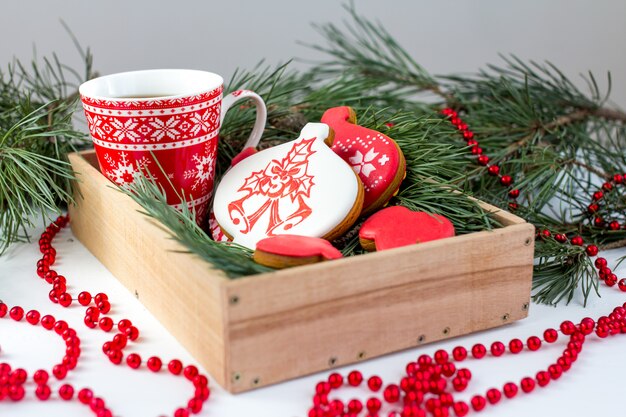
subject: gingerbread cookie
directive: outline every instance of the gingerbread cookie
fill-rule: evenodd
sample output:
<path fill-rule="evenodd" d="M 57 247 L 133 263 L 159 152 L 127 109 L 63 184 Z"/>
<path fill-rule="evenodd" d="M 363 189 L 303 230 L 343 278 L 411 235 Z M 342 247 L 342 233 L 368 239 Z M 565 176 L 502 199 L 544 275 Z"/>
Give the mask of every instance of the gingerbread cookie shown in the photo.
<path fill-rule="evenodd" d="M 455 235 L 454 225 L 444 216 L 414 211 L 402 206 L 393 206 L 384 209 L 374 214 L 364 222 L 359 231 L 359 238 L 361 246 L 368 251 L 378 251 L 450 237 Z"/>
<path fill-rule="evenodd" d="M 282 234 L 294 234 L 313 237 L 320 237 L 331 240 L 343 234 L 355 221 L 361 212 L 363 201 L 363 186 L 354 172 L 341 158 L 330 149 L 333 139 L 332 130 L 324 123 L 310 123 L 305 126 L 297 139 L 253 154 L 240 161 L 225 174 L 217 188 L 214 201 L 214 211 L 216 219 L 224 234 L 238 244 L 254 249 L 257 242 L 264 238 Z"/>
<path fill-rule="evenodd" d="M 330 242 L 324 239 L 312 237 L 285 234 L 262 239 L 257 243 L 253 258 L 257 263 L 274 268 L 280 269 L 289 267 L 315 263 L 327 260 L 337 259 L 342 257 L 341 252 L 332 246 Z"/>
<path fill-rule="evenodd" d="M 382 133 L 360 126 L 356 124 L 356 115 L 352 108 L 344 106 L 328 109 L 323 115 L 321 121 L 329 125 L 335 131 L 335 139 L 332 149 L 353 168 L 364 185 L 365 196 L 363 207 L 363 214 L 368 214 L 383 206 L 398 192 L 400 185 L 406 174 L 406 163 L 403 153 L 395 141 Z"/>

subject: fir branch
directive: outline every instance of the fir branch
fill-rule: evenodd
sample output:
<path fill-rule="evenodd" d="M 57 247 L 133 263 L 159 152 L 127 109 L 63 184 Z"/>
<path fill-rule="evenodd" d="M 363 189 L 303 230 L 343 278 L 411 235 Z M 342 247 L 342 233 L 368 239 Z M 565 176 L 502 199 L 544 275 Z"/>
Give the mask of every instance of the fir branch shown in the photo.
<path fill-rule="evenodd" d="M 600 250 L 606 250 L 615 249 L 619 248 L 626 247 L 626 239 L 619 239 L 621 240 L 613 241 L 613 242 L 602 245 L 599 246 Z"/>
<path fill-rule="evenodd" d="M 563 299 L 568 303 L 574 298 L 576 290 L 580 288 L 585 305 L 592 291 L 599 296 L 598 289 L 598 275 L 589 258 L 585 254 L 583 248 L 579 247 L 563 245 L 557 242 L 551 237 L 537 242 L 536 247 L 537 264 L 534 268 L 533 288 L 535 292 L 532 299 L 538 302 L 556 305 Z"/>
<path fill-rule="evenodd" d="M 626 112 L 614 109 L 606 108 L 602 107 L 594 110 L 593 113 L 594 116 L 608 120 L 617 121 L 624 123 L 626 123 Z"/>
<path fill-rule="evenodd" d="M 211 264 L 217 269 L 222 270 L 229 278 L 233 278 L 272 271 L 272 269 L 258 264 L 252 260 L 252 251 L 244 247 L 232 243 L 218 242 L 213 241 L 195 222 L 195 214 L 187 208 L 187 204 L 182 204 L 183 210 L 179 211 L 168 205 L 164 191 L 145 177 L 138 177 L 126 188 L 118 188 L 133 199 L 145 210 L 144 214 L 156 220 L 158 224 L 163 226 L 172 237 L 188 249 L 190 253 L 194 253 L 204 260 Z"/>
<path fill-rule="evenodd" d="M 18 60 L 9 65 L 7 72 L 0 72 L 0 255 L 4 252 L 11 243 L 28 239 L 27 229 L 33 225 L 33 221 L 38 217 L 49 219 L 61 213 L 66 204 L 72 201 L 73 172 L 66 156 L 87 142 L 84 134 L 73 127 L 72 118 L 76 103 L 76 98 L 67 94 L 77 88 L 80 79 L 67 79 L 66 74 L 74 71 L 63 65 L 54 54 L 50 59 L 44 57 L 42 65 L 34 60 L 28 68 Z M 81 50 L 86 62 L 86 72 L 90 73 L 91 55 Z"/>
<path fill-rule="evenodd" d="M 315 27 L 328 41 L 328 46 L 314 45 L 308 45 L 312 48 L 325 53 L 335 59 L 321 64 L 314 72 L 332 74 L 350 72 L 361 78 L 366 78 L 384 84 L 393 83 L 399 86 L 405 87 L 412 93 L 428 92 L 448 101 L 450 105 L 456 102 L 455 97 L 443 89 L 439 82 L 420 65 L 405 51 L 382 25 L 373 23 L 357 13 L 353 3 L 343 6 L 349 15 L 351 21 L 343 21 L 340 28 L 333 24 L 327 24 Z"/>
<path fill-rule="evenodd" d="M 609 180 L 612 176 L 611 175 L 604 172 L 593 166 L 575 159 L 568 161 L 566 161 L 566 163 L 575 165 L 581 167 L 590 172 L 605 180 Z"/>
<path fill-rule="evenodd" d="M 379 88 L 414 92 L 387 104 L 394 110 L 410 110 L 418 117 L 429 112 L 415 93 L 429 91 L 439 98 L 430 106 L 435 111 L 443 106 L 454 107 L 463 111 L 463 117 L 494 164 L 499 164 L 502 172 L 513 176 L 515 187 L 522 191 L 522 199 L 518 214 L 539 228 L 548 227 L 551 231 L 581 234 L 587 243 L 596 242 L 602 245 L 621 245 L 625 231 L 610 232 L 587 225 L 580 213 L 585 213 L 591 195 L 601 182 L 626 169 L 626 154 L 622 151 L 626 145 L 626 112 L 606 107 L 612 78 L 608 75 L 609 88 L 603 94 L 591 72 L 583 77 L 589 88 L 588 94 L 581 91 L 564 73 L 551 63 L 526 62 L 514 56 L 502 56 L 505 65 L 488 65 L 473 75 L 454 75 L 432 76 L 422 67 L 413 61 L 385 29 L 356 14 L 353 7 L 348 8 L 352 20 L 340 28 L 326 24 L 320 29 L 327 41 L 327 46 L 315 48 L 328 53 L 329 60 L 319 65 L 330 77 L 348 73 L 375 81 Z M 536 253 L 538 265 L 535 271 L 535 300 L 550 303 L 572 299 L 576 288 L 581 288 L 586 302 L 596 284 L 592 273 L 587 270 L 589 258 L 573 249 L 562 253 L 563 245 L 540 244 Z M 486 175 L 486 168 L 476 165 L 473 159 L 455 153 L 462 148 L 456 132 L 447 132 L 442 137 L 455 147 L 450 152 L 466 164 L 466 169 L 451 183 L 498 207 L 507 208 L 509 200 L 498 179 Z M 621 216 L 624 212 L 623 203 L 611 200 L 606 209 Z"/>

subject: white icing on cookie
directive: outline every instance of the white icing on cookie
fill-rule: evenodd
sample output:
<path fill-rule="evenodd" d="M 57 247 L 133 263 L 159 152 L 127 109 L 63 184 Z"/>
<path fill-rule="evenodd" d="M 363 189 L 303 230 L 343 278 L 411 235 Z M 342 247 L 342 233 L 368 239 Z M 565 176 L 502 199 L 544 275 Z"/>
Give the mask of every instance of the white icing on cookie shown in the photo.
<path fill-rule="evenodd" d="M 315 237 L 325 236 L 343 222 L 352 210 L 359 195 L 359 180 L 349 166 L 323 142 L 329 136 L 329 126 L 321 123 L 309 123 L 303 129 L 298 139 L 262 151 L 252 155 L 237 164 L 226 173 L 217 188 L 214 203 L 214 211 L 218 224 L 239 244 L 254 249 L 259 240 L 279 234 L 292 234 Z"/>

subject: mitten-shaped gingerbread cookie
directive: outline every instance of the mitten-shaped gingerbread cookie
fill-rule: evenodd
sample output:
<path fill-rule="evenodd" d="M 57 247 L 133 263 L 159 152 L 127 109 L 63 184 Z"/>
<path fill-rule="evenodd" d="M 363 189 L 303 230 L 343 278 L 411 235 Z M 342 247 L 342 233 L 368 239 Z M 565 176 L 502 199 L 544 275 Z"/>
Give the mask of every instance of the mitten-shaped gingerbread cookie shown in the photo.
<path fill-rule="evenodd" d="M 319 237 L 331 240 L 343 234 L 359 216 L 363 202 L 363 186 L 354 172 L 330 147 L 333 139 L 332 130 L 324 123 L 310 123 L 305 126 L 297 139 L 259 152 L 249 156 L 238 163 L 225 174 L 217 188 L 214 201 L 214 211 L 216 219 L 223 232 L 236 243 L 254 250 L 258 240 L 281 234 L 295 234 L 304 236 Z"/>
<path fill-rule="evenodd" d="M 362 247 L 369 251 L 378 251 L 450 237 L 455 236 L 455 229 L 451 222 L 443 216 L 429 213 L 412 211 L 404 206 L 392 206 L 379 211 L 365 221 L 359 231 L 359 239 Z"/>
<path fill-rule="evenodd" d="M 363 207 L 363 214 L 368 214 L 385 205 L 397 192 L 406 173 L 406 162 L 402 152 L 396 142 L 380 132 L 356 125 L 356 115 L 352 108 L 344 106 L 328 109 L 323 115 L 321 121 L 329 125 L 335 131 L 335 138 L 332 149 L 354 169 L 363 183 L 365 195 Z"/>

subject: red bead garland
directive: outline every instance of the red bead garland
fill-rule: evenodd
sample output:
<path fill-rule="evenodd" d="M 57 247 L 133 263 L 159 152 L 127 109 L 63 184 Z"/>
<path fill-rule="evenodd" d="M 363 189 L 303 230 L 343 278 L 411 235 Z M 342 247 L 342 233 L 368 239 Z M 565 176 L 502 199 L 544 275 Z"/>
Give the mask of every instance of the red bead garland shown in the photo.
<path fill-rule="evenodd" d="M 538 387 L 545 387 L 568 371 L 577 359 L 587 335 L 594 333 L 599 338 L 626 332 L 626 304 L 617 307 L 609 316 L 596 320 L 585 318 L 578 325 L 566 320 L 559 327 L 564 336 L 569 336 L 569 341 L 562 355 L 545 370 L 541 370 L 533 377 L 524 377 L 518 384 L 511 382 L 505 383 L 502 389 L 492 388 L 483 395 L 479 394 L 472 396 L 469 404 L 463 401 L 455 401 L 452 393 L 447 391 L 449 384 L 455 392 L 465 391 L 473 375 L 467 368 L 457 369 L 452 361 L 460 362 L 466 360 L 468 355 L 467 348 L 460 346 L 455 347 L 450 356 L 445 350 L 438 350 L 433 356 L 423 355 L 406 366 L 406 376 L 401 379 L 399 386 L 389 384 L 383 392 L 383 399 L 390 405 L 400 402 L 403 406 L 390 412 L 388 417 L 448 416 L 451 411 L 458 417 L 466 416 L 470 410 L 480 411 L 489 405 L 497 405 L 503 398 L 510 399 L 515 398 L 520 390 L 528 395 Z M 363 408 L 358 400 L 351 401 L 352 407 L 344 409 L 342 403 L 328 400 L 329 391 L 339 388 L 339 378 L 334 373 L 329 380 L 318 383 L 312 407 L 309 411 L 309 417 L 344 416 L 356 416 Z M 451 123 L 461 132 L 473 155 L 477 155 L 478 164 L 485 166 L 489 175 L 498 176 L 503 186 L 510 187 L 513 183 L 512 177 L 501 174 L 500 167 L 489 163 L 490 158 L 482 153 L 474 134 L 452 109 L 445 109 L 442 113 L 449 118 Z M 550 328 L 543 331 L 543 340 L 536 336 L 528 337 L 526 344 L 517 338 L 508 342 L 509 353 L 518 354 L 526 347 L 530 352 L 542 349 L 543 343 L 555 343 L 559 336 L 557 329 Z M 579 236 L 568 237 L 563 234 L 542 230 L 537 236 L 544 239 L 553 239 L 559 243 L 583 247 L 585 241 Z M 605 258 L 596 258 L 595 265 L 601 277 L 609 285 L 615 285 L 617 279 L 608 267 Z M 506 344 L 497 341 L 492 343 L 489 351 L 494 358 L 506 353 Z M 476 344 L 471 349 L 471 356 L 476 359 L 481 359 L 489 353 L 483 344 Z M 359 386 L 362 380 L 361 372 L 353 371 L 348 375 L 348 385 Z M 381 406 L 370 398 L 365 406 L 371 415 L 377 416 Z M 373 393 L 380 388 L 379 377 L 375 376 L 368 379 L 368 386 Z M 583 250 L 588 257 L 598 256 L 598 248 L 594 245 L 587 245 Z M 519 197 L 519 189 L 510 189 L 508 195 L 513 200 Z M 626 279 L 621 279 L 617 287 L 626 292 Z M 599 191 L 593 195 L 595 201 L 603 199 L 603 193 Z M 511 209 L 516 209 L 520 206 L 515 200 L 508 204 Z M 623 175 L 615 176 L 615 182 L 624 183 Z M 605 184 L 602 189 L 607 192 L 613 189 L 611 184 Z M 595 213 L 599 208 L 598 203 L 593 203 L 592 209 Z M 617 228 L 614 222 L 609 228 Z M 370 384 L 373 379 L 376 383 Z"/>
<path fill-rule="evenodd" d="M 491 387 L 484 395 L 478 394 L 473 395 L 469 405 L 462 401 L 455 401 L 453 393 L 447 390 L 449 380 L 454 391 L 459 392 L 464 391 L 472 377 L 472 373 L 466 368 L 457 369 L 452 361 L 461 362 L 467 358 L 467 350 L 460 345 L 453 349 L 451 356 L 446 350 L 438 350 L 433 357 L 422 355 L 414 362 L 409 363 L 406 367 L 406 373 L 399 385 L 391 384 L 384 389 L 382 398 L 390 406 L 402 405 L 389 413 L 392 417 L 433 416 L 449 415 L 452 411 L 457 416 L 464 416 L 471 410 L 480 411 L 491 405 L 499 404 L 502 400 L 515 398 L 520 390 L 527 394 L 532 392 L 538 387 L 544 387 L 557 380 L 570 369 L 572 364 L 576 361 L 586 339 L 585 334 L 592 334 L 594 329 L 599 337 L 605 337 L 603 333 L 598 334 L 598 330 L 613 327 L 620 330 L 611 334 L 626 333 L 626 304 L 615 308 L 609 316 L 600 318 L 597 322 L 590 318 L 585 318 L 577 325 L 568 320 L 560 324 L 561 332 L 569 336 L 570 340 L 561 356 L 545 370 L 541 370 L 533 377 L 525 377 L 517 384 L 508 381 L 501 389 Z M 362 408 L 361 401 L 352 400 L 346 409 L 340 401 L 328 399 L 331 392 L 345 385 L 356 387 L 364 380 L 360 371 L 352 371 L 348 375 L 345 382 L 341 375 L 334 373 L 329 376 L 328 381 L 322 381 L 317 384 L 312 407 L 309 411 L 309 416 L 357 416 Z M 509 342 L 509 352 L 515 354 L 527 347 L 529 351 L 539 350 L 542 346 L 542 342 L 553 343 L 558 340 L 558 331 L 550 328 L 544 331 L 544 340 L 534 336 L 529 337 L 526 345 L 518 339 L 514 339 Z M 382 408 L 381 401 L 372 396 L 367 402 L 365 407 L 371 415 L 375 415 Z M 490 351 L 495 358 L 506 352 L 505 344 L 501 342 L 493 342 Z M 368 379 L 368 388 L 373 392 L 379 391 L 382 381 L 379 376 L 373 376 Z M 480 359 L 486 355 L 486 348 L 481 344 L 477 344 L 472 347 L 473 358 Z"/>
<path fill-rule="evenodd" d="M 75 300 L 67 291 L 66 279 L 53 270 L 52 266 L 56 261 L 57 254 L 52 245 L 52 240 L 59 231 L 69 223 L 69 217 L 61 216 L 42 233 L 39 242 L 40 250 L 43 255 L 37 262 L 37 275 L 53 287 L 49 294 L 50 300 L 64 307 L 70 307 L 76 299 L 81 306 L 86 307 L 84 322 L 87 327 L 92 328 L 98 327 L 105 332 L 111 331 L 115 325 L 114 321 L 106 315 L 110 312 L 111 306 L 108 296 L 101 292 L 92 297 L 89 292 L 82 291 Z M 76 367 L 81 352 L 79 339 L 75 330 L 70 328 L 64 320 L 56 320 L 50 315 L 41 316 L 39 312 L 32 310 L 25 314 L 23 308 L 16 306 L 10 309 L 0 301 L 0 317 L 7 317 L 19 322 L 25 317 L 27 322 L 34 326 L 40 324 L 45 330 L 53 330 L 62 337 L 66 344 L 66 355 L 61 362 L 53 367 L 51 373 L 41 370 L 35 372 L 33 379 L 36 385 L 35 394 L 39 400 L 45 401 L 51 398 L 53 392 L 48 384 L 50 373 L 57 381 L 66 378 L 68 372 Z M 185 406 L 177 408 L 174 416 L 186 416 L 199 413 L 210 396 L 207 377 L 199 374 L 195 366 L 191 365 L 184 368 L 184 376 L 193 383 L 194 394 Z M 124 357 L 124 350 L 130 342 L 135 342 L 139 336 L 139 331 L 128 319 L 122 319 L 117 324 L 118 333 L 114 335 L 113 340 L 104 343 L 102 351 L 113 364 L 121 364 Z M 24 398 L 25 393 L 23 385 L 27 379 L 27 373 L 22 369 L 11 371 L 10 365 L 0 363 L 0 401 L 6 397 L 16 402 Z M 78 391 L 76 399 L 81 403 L 88 406 L 96 417 L 113 417 L 103 398 L 95 397 L 90 389 L 84 388 Z M 58 390 L 59 398 L 66 401 L 73 400 L 75 391 L 71 385 L 63 383 Z M 139 369 L 142 364 L 141 356 L 132 352 L 126 358 L 126 364 L 132 369 Z M 153 356 L 146 363 L 146 367 L 153 372 L 161 371 L 162 362 L 159 357 Z M 183 365 L 179 360 L 175 359 L 169 362 L 168 369 L 172 375 L 180 375 L 183 370 Z"/>
<path fill-rule="evenodd" d="M 448 118 L 453 125 L 461 132 L 468 145 L 472 147 L 472 154 L 478 154 L 477 164 L 486 166 L 489 174 L 499 176 L 501 185 L 508 187 L 513 183 L 512 177 L 500 174 L 500 167 L 496 165 L 488 165 L 489 158 L 482 153 L 482 149 L 478 147 L 478 143 L 474 133 L 470 131 L 468 125 L 462 121 L 457 112 L 447 107 L 441 113 Z M 615 220 L 608 222 L 598 214 L 601 209 L 600 201 L 606 198 L 606 194 L 616 189 L 618 185 L 626 185 L 626 175 L 618 173 L 602 185 L 601 189 L 593 193 L 592 198 L 593 202 L 588 207 L 588 213 L 593 216 L 591 222 L 595 227 L 606 228 L 617 232 L 622 226 L 619 222 Z M 605 261 L 600 267 L 596 260 L 596 267 L 599 272 L 599 276 L 609 287 L 617 284 L 620 290 L 626 292 L 626 279 L 618 279 L 607 266 Z M 548 239 L 553 239 L 557 242 L 564 244 L 568 242 L 568 237 L 564 234 L 558 233 L 554 234 L 545 228 L 537 233 L 537 238 Z M 590 244 L 583 248 L 588 257 L 596 257 L 599 251 L 597 245 Z M 585 246 L 582 236 L 574 236 L 569 239 L 569 244 L 576 246 Z M 519 189 L 512 189 L 508 194 L 511 199 L 516 200 L 519 195 Z M 515 201 L 509 203 L 509 209 L 516 210 L 520 205 Z M 477 148 L 481 152 L 474 152 Z M 626 229 L 626 222 L 622 228 Z"/>
<path fill-rule="evenodd" d="M 80 340 L 77 336 L 75 330 L 68 327 L 66 322 L 60 320 L 56 321 L 52 316 L 47 315 L 39 320 L 40 314 L 37 310 L 31 310 L 26 314 L 27 322 L 35 326 L 41 324 L 44 329 L 55 332 L 61 336 L 67 347 L 66 354 L 61 363 L 54 365 L 51 374 L 58 380 L 64 379 L 70 370 L 74 369 L 80 356 Z M 24 369 L 18 368 L 14 370 L 6 363 L 0 363 L 0 401 L 7 397 L 13 401 L 20 401 L 24 399 L 26 391 L 24 387 L 28 382 L 28 374 Z M 40 369 L 34 372 L 32 379 L 36 386 L 34 392 L 38 400 L 43 401 L 49 400 L 53 394 L 49 384 L 50 375 L 47 371 Z M 101 399 L 92 409 L 96 417 L 112 416 L 111 412 L 105 406 Z M 70 384 L 63 384 L 59 390 L 59 398 L 71 401 L 74 390 Z M 9 318 L 19 322 L 23 316 L 23 308 L 18 305 L 10 309 Z M 0 313 L 7 311 L 7 306 L 0 301 Z M 1 313 L 0 318 L 6 315 Z"/>
<path fill-rule="evenodd" d="M 480 147 L 475 135 L 463 121 L 459 116 L 458 112 L 450 108 L 445 108 L 440 112 L 450 120 L 450 123 L 458 129 L 470 150 L 471 154 L 477 157 L 476 161 L 480 165 L 486 167 L 487 171 L 489 175 L 498 177 L 501 185 L 507 188 L 510 188 L 514 181 L 510 175 L 502 175 L 500 166 L 490 163 L 490 158 L 483 153 L 483 149 Z M 590 225 L 610 231 L 617 231 L 621 229 L 626 229 L 626 220 L 621 224 L 616 220 L 605 219 L 601 216 L 603 209 L 601 202 L 606 200 L 607 194 L 613 192 L 621 185 L 626 186 L 626 173 L 618 173 L 601 185 L 601 189 L 593 193 L 592 198 L 592 202 L 588 205 L 587 210 Z M 516 200 L 520 194 L 518 189 L 508 189 L 508 195 L 511 200 Z M 582 238 L 578 237 L 573 237 L 571 243 L 574 245 L 582 246 Z M 516 201 L 509 202 L 509 209 L 516 210 L 520 207 Z M 566 239 L 565 235 L 559 235 L 557 241 L 565 243 Z M 597 246 L 595 253 L 593 249 L 588 251 L 589 256 L 597 256 Z"/>
<path fill-rule="evenodd" d="M 518 189 L 510 188 L 514 182 L 513 178 L 509 175 L 502 175 L 500 165 L 490 164 L 490 158 L 483 153 L 483 149 L 479 147 L 479 144 L 475 137 L 475 135 L 469 128 L 467 124 L 463 122 L 456 111 L 450 108 L 444 108 L 441 112 L 459 131 L 469 147 L 472 155 L 477 156 L 476 160 L 478 164 L 485 167 L 489 175 L 493 176 L 498 178 L 501 185 L 509 189 L 508 193 L 508 197 L 512 200 L 509 204 L 509 208 L 513 210 L 517 209 L 519 205 L 516 201 L 520 193 Z"/>

